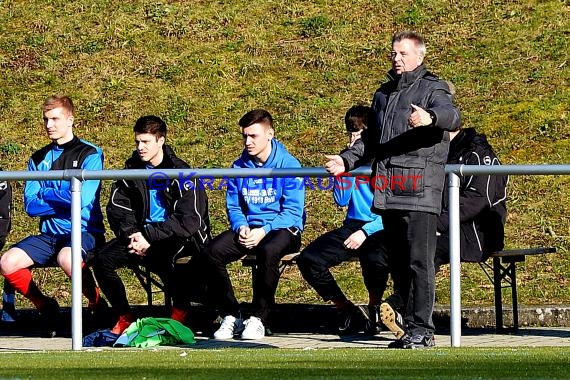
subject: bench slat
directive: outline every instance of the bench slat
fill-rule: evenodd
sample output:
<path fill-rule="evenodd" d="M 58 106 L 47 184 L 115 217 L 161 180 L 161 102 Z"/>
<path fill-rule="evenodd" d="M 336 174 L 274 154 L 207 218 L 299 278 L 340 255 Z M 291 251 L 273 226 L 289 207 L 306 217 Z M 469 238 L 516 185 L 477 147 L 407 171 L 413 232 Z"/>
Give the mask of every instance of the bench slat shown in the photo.
<path fill-rule="evenodd" d="M 282 257 L 280 261 L 279 266 L 285 266 L 294 265 L 296 262 L 296 260 L 300 253 L 298 252 L 294 252 L 296 253 L 291 253 L 286 255 Z M 242 257 L 242 265 L 245 266 L 251 267 L 256 265 L 256 255 L 250 254 L 249 254 Z"/>
<path fill-rule="evenodd" d="M 504 257 L 521 256 L 541 254 L 552 253 L 556 252 L 556 247 L 535 247 L 537 248 L 519 249 L 512 249 L 499 251 L 491 253 L 488 257 Z"/>

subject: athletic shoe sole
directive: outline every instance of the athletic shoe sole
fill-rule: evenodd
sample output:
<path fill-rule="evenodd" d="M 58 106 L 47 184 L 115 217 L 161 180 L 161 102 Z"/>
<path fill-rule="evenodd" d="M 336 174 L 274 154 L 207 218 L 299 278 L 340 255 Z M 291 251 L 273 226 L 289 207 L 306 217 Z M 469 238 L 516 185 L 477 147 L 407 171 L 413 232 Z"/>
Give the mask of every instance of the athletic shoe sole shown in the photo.
<path fill-rule="evenodd" d="M 397 318 L 396 313 L 389 303 L 385 302 L 380 305 L 380 317 L 382 322 L 394 335 L 399 340 L 405 333 L 403 327 L 397 322 Z"/>

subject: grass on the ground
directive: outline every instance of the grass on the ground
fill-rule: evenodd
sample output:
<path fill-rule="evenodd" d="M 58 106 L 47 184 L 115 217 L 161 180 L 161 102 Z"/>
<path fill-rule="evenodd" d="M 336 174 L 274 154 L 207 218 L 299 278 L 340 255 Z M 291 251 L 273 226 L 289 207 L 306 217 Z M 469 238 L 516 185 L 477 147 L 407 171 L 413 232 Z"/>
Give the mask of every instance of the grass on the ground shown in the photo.
<path fill-rule="evenodd" d="M 88 378 L 163 379 L 185 378 L 200 379 L 238 379 L 245 378 L 266 379 L 321 378 L 334 379 L 347 378 L 394 379 L 427 378 L 448 379 L 525 378 L 558 379 L 568 378 L 568 367 L 570 363 L 570 348 L 511 348 L 475 349 L 471 348 L 451 349 L 435 349 L 415 351 L 368 349 L 297 350 L 289 349 L 239 349 L 195 350 L 191 348 L 170 350 L 122 350 L 87 352 L 0 353 L 2 366 L 1 378 L 43 378 L 74 379 Z"/>

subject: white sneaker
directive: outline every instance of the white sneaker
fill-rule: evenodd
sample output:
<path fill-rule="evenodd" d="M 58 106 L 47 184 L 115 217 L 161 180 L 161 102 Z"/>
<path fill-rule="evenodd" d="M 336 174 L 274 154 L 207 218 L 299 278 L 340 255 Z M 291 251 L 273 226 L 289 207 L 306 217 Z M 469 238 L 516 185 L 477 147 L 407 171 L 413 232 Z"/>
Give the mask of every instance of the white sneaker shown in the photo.
<path fill-rule="evenodd" d="M 240 337 L 245 340 L 257 340 L 262 339 L 265 335 L 265 328 L 262 322 L 259 318 L 253 316 L 243 322 L 245 327 Z"/>
<path fill-rule="evenodd" d="M 218 330 L 214 334 L 214 339 L 219 340 L 227 340 L 232 339 L 235 335 L 239 335 L 240 332 L 243 331 L 243 323 L 242 319 L 238 319 L 233 316 L 229 315 L 224 317 Z"/>

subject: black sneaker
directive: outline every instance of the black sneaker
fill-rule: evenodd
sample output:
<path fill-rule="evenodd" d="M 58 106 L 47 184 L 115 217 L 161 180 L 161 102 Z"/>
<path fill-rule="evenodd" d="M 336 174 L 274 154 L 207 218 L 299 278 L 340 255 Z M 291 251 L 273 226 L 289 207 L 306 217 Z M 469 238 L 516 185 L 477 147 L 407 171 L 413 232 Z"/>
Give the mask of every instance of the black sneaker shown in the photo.
<path fill-rule="evenodd" d="M 402 338 L 405 333 L 405 325 L 404 320 L 401 314 L 388 302 L 384 301 L 380 306 L 380 317 L 382 322 L 394 335 L 398 339 Z"/>
<path fill-rule="evenodd" d="M 367 313 L 359 306 L 354 306 L 346 310 L 342 310 L 339 314 L 339 320 L 338 333 L 340 336 L 351 335 L 360 332 L 364 330 L 367 318 Z"/>
<path fill-rule="evenodd" d="M 380 317 L 380 307 L 377 305 L 367 305 L 368 313 L 368 318 L 365 323 L 365 328 L 364 332 L 368 335 L 376 335 L 381 332 Z"/>

